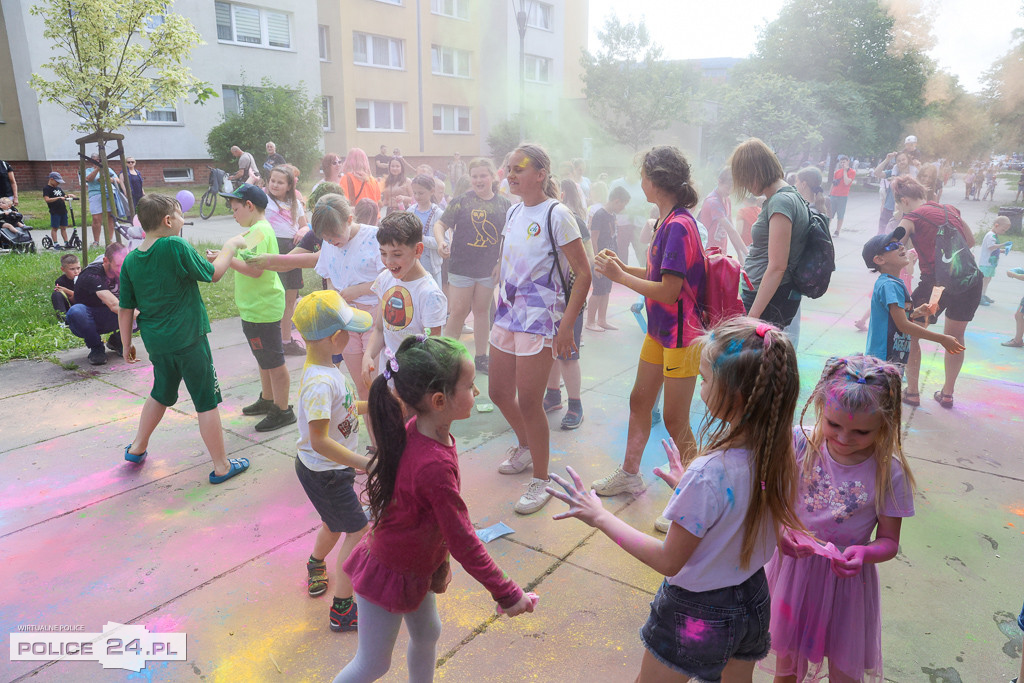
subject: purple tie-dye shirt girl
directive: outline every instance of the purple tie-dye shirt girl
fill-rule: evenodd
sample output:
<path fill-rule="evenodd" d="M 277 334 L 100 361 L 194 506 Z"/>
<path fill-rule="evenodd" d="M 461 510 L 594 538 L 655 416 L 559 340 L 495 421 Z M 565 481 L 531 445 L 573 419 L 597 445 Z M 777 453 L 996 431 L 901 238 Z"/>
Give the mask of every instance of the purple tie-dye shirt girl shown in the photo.
<path fill-rule="evenodd" d="M 699 297 L 705 284 L 704 253 L 695 219 L 687 209 L 678 206 L 656 229 L 648 253 L 646 278 L 651 281 L 660 282 L 663 274 L 667 273 L 681 277 L 689 284 L 690 292 Z M 679 348 L 686 347 L 703 334 L 700 317 L 695 308 L 695 301 L 683 287 L 675 301 L 668 305 L 645 297 L 649 335 L 664 348 Z"/>

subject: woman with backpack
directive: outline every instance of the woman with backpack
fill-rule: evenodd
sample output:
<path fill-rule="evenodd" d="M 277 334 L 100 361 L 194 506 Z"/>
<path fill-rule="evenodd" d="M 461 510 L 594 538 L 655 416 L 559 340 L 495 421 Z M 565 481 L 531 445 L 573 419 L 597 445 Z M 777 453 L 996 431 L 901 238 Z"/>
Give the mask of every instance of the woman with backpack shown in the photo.
<path fill-rule="evenodd" d="M 782 165 L 772 150 L 761 139 L 751 138 L 737 146 L 731 157 L 732 174 L 736 186 L 756 196 L 763 194 L 766 198 L 761 212 L 751 229 L 752 243 L 743 267 L 749 280 L 744 280 L 741 296 L 748 315 L 784 328 L 791 323 L 800 305 L 801 294 L 794 286 L 790 268 L 799 261 L 804 249 L 810 229 L 810 216 L 807 204 L 794 187 L 786 183 Z"/>
<path fill-rule="evenodd" d="M 899 224 L 906 232 L 906 238 L 911 240 L 918 254 L 920 277 L 911 297 L 915 315 L 918 308 L 930 302 L 933 287 L 941 285 L 944 289 L 936 307 L 913 318 L 915 322 L 926 327 L 935 322 L 940 314 L 945 311 L 944 333 L 953 336 L 963 345 L 966 327 L 973 318 L 981 300 L 983 279 L 971 251 L 975 244 L 973 235 L 961 218 L 959 210 L 952 206 L 926 200 L 927 189 L 916 179 L 903 175 L 895 179 L 892 187 L 896 205 L 904 214 Z M 942 388 L 934 393 L 933 397 L 943 408 L 952 408 L 955 383 L 964 361 L 965 353 L 956 354 L 944 353 L 945 382 Z M 912 406 L 920 405 L 919 376 L 921 360 L 920 342 L 912 337 L 910 353 L 906 369 L 907 387 L 902 396 L 903 403 Z"/>

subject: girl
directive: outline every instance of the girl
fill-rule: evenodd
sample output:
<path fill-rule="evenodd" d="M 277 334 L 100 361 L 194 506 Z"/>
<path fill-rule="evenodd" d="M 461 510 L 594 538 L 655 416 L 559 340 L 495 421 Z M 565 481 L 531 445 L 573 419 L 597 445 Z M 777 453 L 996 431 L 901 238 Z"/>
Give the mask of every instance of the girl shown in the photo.
<path fill-rule="evenodd" d="M 355 205 L 363 198 L 371 199 L 379 204 L 381 200 L 381 192 L 377 180 L 371 173 L 368 159 L 365 152 L 359 148 L 352 148 L 347 155 L 342 168 L 343 175 L 338 182 L 342 187 L 350 204 Z"/>
<path fill-rule="evenodd" d="M 416 335 L 406 337 L 372 385 L 368 410 L 377 439 L 377 451 L 370 461 L 366 492 L 375 526 L 358 544 L 342 567 L 352 580 L 359 612 L 358 648 L 354 659 L 336 677 L 333 683 L 351 683 L 377 680 L 387 673 L 401 622 L 405 621 L 410 637 L 407 663 L 410 682 L 432 681 L 441 626 L 434 595 L 444 592 L 450 580 L 449 551 L 470 575 L 484 585 L 507 615 L 514 616 L 533 609 L 533 601 L 493 562 L 474 530 L 461 495 L 458 456 L 450 428 L 453 421 L 470 418 L 476 394 L 474 367 L 464 346 L 453 339 Z M 415 415 L 403 425 L 403 409 Z M 396 397 L 388 386 L 393 381 Z"/>
<path fill-rule="evenodd" d="M 315 184 L 311 190 L 311 202 L 312 200 L 312 195 L 322 183 L 332 183 L 339 184 L 341 179 L 343 161 L 336 153 L 327 153 L 322 160 L 320 168 L 322 178 Z"/>
<path fill-rule="evenodd" d="M 353 212 L 355 216 L 356 223 L 363 225 L 373 226 L 377 226 L 379 221 L 380 215 L 379 205 L 375 200 L 368 198 L 364 198 L 356 202 Z"/>
<path fill-rule="evenodd" d="M 650 434 L 652 410 L 664 385 L 666 411 L 664 417 L 667 430 L 680 446 L 685 459 L 691 459 L 696 448 L 689 415 L 701 353 L 698 339 L 702 333 L 702 324 L 695 305 L 705 286 L 704 252 L 696 222 L 689 210 L 697 204 L 698 194 L 692 183 L 690 165 L 676 147 L 655 147 L 646 154 L 641 164 L 641 187 L 647 200 L 657 206 L 658 216 L 647 258 L 647 268 L 629 267 L 613 252 L 604 249 L 595 260 L 597 272 L 645 297 L 648 331 L 642 347 L 630 400 L 630 411 L 624 463 L 611 474 L 594 482 L 593 487 L 599 495 L 610 496 L 625 492 L 638 494 L 647 488 L 638 468 Z M 659 528 L 666 531 L 669 523 L 661 520 Z"/>
<path fill-rule="evenodd" d="M 534 144 L 520 145 L 510 156 L 507 179 L 510 193 L 523 201 L 510 209 L 502 234 L 498 299 L 494 321 L 490 334 L 490 363 L 500 381 L 489 382 L 489 396 L 515 432 L 518 444 L 509 448 L 506 459 L 497 467 L 500 474 L 519 474 L 532 464 L 533 478 L 513 509 L 520 514 L 529 514 L 542 508 L 548 501 L 549 428 L 543 406 L 546 383 L 555 357 L 566 357 L 577 349 L 573 326 L 582 309 L 591 284 L 590 269 L 579 228 L 570 210 L 558 202 L 559 187 L 551 175 L 551 161 L 545 150 Z M 577 277 L 570 295 L 562 286 L 563 277 L 568 281 L 570 267 Z"/>
<path fill-rule="evenodd" d="M 881 627 L 878 572 L 874 565 L 891 559 L 897 555 L 902 518 L 912 516 L 914 480 L 901 448 L 901 370 L 872 356 L 859 355 L 829 360 L 803 411 L 813 404 L 817 420 L 813 430 L 793 429 L 793 439 L 800 476 L 797 509 L 800 522 L 817 537 L 840 548 L 834 558 L 823 556 L 822 548 L 807 536 L 784 531 L 777 551 L 766 569 L 772 598 L 771 633 L 777 683 L 828 678 L 831 682 L 883 681 L 880 631 Z"/>
<path fill-rule="evenodd" d="M 707 406 L 700 455 L 682 463 L 674 444 L 664 444 L 670 460 L 670 472 L 654 471 L 675 489 L 663 515 L 673 521 L 663 542 L 643 534 L 603 508 L 596 494 L 585 490 L 578 475 L 568 467 L 573 484 L 551 475 L 566 492 L 550 491 L 570 507 L 555 518 L 576 517 L 607 534 L 626 551 L 666 577 L 651 605 L 651 614 L 640 634 L 646 648 L 637 682 L 684 681 L 694 678 L 711 681 L 751 681 L 754 662 L 769 653 L 768 619 L 771 608 L 764 566 L 774 551 L 779 525 L 799 525 L 793 508 L 797 477 L 790 431 L 799 389 L 796 354 L 787 337 L 775 327 L 751 318 L 735 318 L 717 326 L 705 340 L 700 362 L 701 396 Z"/>
<path fill-rule="evenodd" d="M 399 159 L 393 158 L 389 163 L 389 168 L 381 195 L 385 214 L 397 211 L 402 211 L 413 202 L 413 198 L 409 179 L 405 176 L 403 162 Z"/>
<path fill-rule="evenodd" d="M 279 254 L 288 254 L 309 230 L 304 208 L 297 197 L 295 175 L 286 164 L 274 168 L 267 179 L 266 193 L 269 199 L 265 214 L 273 229 L 278 243 Z M 286 293 L 284 317 L 281 322 L 281 336 L 285 355 L 305 355 L 305 348 L 297 341 L 292 338 L 292 318 L 298 293 L 303 286 L 302 271 L 300 267 L 295 269 L 278 273 Z"/>
<path fill-rule="evenodd" d="M 420 174 L 411 181 L 411 192 L 416 205 L 412 206 L 412 211 L 423 224 L 422 240 L 424 245 L 424 250 L 420 259 L 422 264 L 438 285 L 442 286 L 441 275 L 442 256 L 438 253 L 438 243 L 433 229 L 441 215 L 441 208 L 432 201 L 436 184 L 434 180 L 430 175 Z"/>

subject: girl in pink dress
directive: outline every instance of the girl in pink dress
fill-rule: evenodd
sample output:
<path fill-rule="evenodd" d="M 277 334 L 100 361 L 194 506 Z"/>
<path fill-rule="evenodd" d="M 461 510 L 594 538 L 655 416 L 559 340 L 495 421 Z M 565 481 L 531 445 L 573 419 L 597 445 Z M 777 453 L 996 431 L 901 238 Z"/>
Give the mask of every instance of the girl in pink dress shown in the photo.
<path fill-rule="evenodd" d="M 830 359 L 803 412 L 813 403 L 817 419 L 813 430 L 794 429 L 794 450 L 801 475 L 796 507 L 800 520 L 815 537 L 830 544 L 823 547 L 806 535 L 786 529 L 766 570 L 772 601 L 770 630 L 776 683 L 829 679 L 832 683 L 883 682 L 879 582 L 876 565 L 897 555 L 902 518 L 912 516 L 914 481 L 901 448 L 901 375 L 898 368 L 874 357 L 859 355 Z"/>

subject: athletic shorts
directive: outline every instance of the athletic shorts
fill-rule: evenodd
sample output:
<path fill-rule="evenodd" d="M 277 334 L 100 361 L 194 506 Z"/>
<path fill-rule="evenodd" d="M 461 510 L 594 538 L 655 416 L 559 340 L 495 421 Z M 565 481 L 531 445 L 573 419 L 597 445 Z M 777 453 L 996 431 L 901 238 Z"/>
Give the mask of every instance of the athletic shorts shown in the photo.
<path fill-rule="evenodd" d="M 448 282 L 449 286 L 457 288 L 469 288 L 475 285 L 479 285 L 486 288 L 493 289 L 495 285 L 494 279 L 490 276 L 480 278 L 476 278 L 450 273 L 448 275 Z"/>
<path fill-rule="evenodd" d="M 68 216 L 67 212 L 62 214 L 50 214 L 50 225 L 51 229 L 54 229 L 68 226 Z"/>
<path fill-rule="evenodd" d="M 670 378 L 684 378 L 698 376 L 702 345 L 696 342 L 687 347 L 677 348 L 665 348 L 649 335 L 647 334 L 641 347 L 640 360 L 656 365 L 662 366 L 664 376 Z"/>
<path fill-rule="evenodd" d="M 279 272 L 278 274 L 283 286 L 287 290 L 300 290 L 303 286 L 302 268 L 298 268 L 287 271 Z M 291 238 L 286 238 L 276 237 L 280 254 L 287 254 L 294 248 L 295 244 Z"/>
<path fill-rule="evenodd" d="M 489 340 L 490 345 L 502 352 L 519 357 L 527 357 L 536 355 L 546 348 L 552 349 L 553 355 L 553 339 L 536 334 L 524 332 L 513 332 L 495 323 L 491 329 Z"/>
<path fill-rule="evenodd" d="M 596 270 L 592 270 L 592 295 L 597 296 L 609 295 L 612 287 L 612 281 L 606 277 L 596 272 Z"/>
<path fill-rule="evenodd" d="M 997 266 L 987 265 L 978 265 L 979 270 L 985 278 L 991 278 L 995 276 Z"/>
<path fill-rule="evenodd" d="M 937 311 L 928 317 L 928 324 L 933 324 L 944 311 L 948 319 L 960 322 L 970 322 L 973 318 L 980 305 L 983 279 L 979 277 L 971 288 L 959 294 L 952 294 L 945 290 L 940 298 Z M 929 302 L 934 284 L 934 278 L 922 276 L 911 296 L 913 309 Z"/>
<path fill-rule="evenodd" d="M 204 335 L 192 344 L 182 349 L 168 353 L 150 353 L 150 360 L 153 367 L 154 381 L 150 396 L 163 406 L 172 407 L 177 401 L 180 384 L 183 379 L 187 390 L 192 399 L 197 413 L 203 413 L 214 409 L 223 401 L 207 336 Z"/>
<path fill-rule="evenodd" d="M 364 529 L 368 523 L 366 515 L 354 489 L 355 471 L 349 467 L 319 471 L 310 470 L 297 456 L 294 461 L 296 474 L 308 498 L 313 505 L 326 527 L 333 533 L 352 533 Z"/>
<path fill-rule="evenodd" d="M 830 196 L 831 204 L 831 208 L 830 217 L 838 217 L 839 220 L 844 220 L 848 201 L 848 196 Z"/>
<path fill-rule="evenodd" d="M 255 323 L 242 320 L 242 328 L 254 356 L 260 368 L 264 370 L 271 370 L 282 366 L 285 362 L 281 334 L 280 321 L 267 323 Z"/>
<path fill-rule="evenodd" d="M 372 333 L 372 329 L 363 333 L 349 331 L 349 340 L 343 351 L 342 356 L 354 355 L 358 354 L 361 358 L 365 350 L 369 345 L 370 340 Z M 369 305 L 350 302 L 350 306 L 366 312 L 373 318 L 375 317 L 379 307 L 377 304 Z"/>

